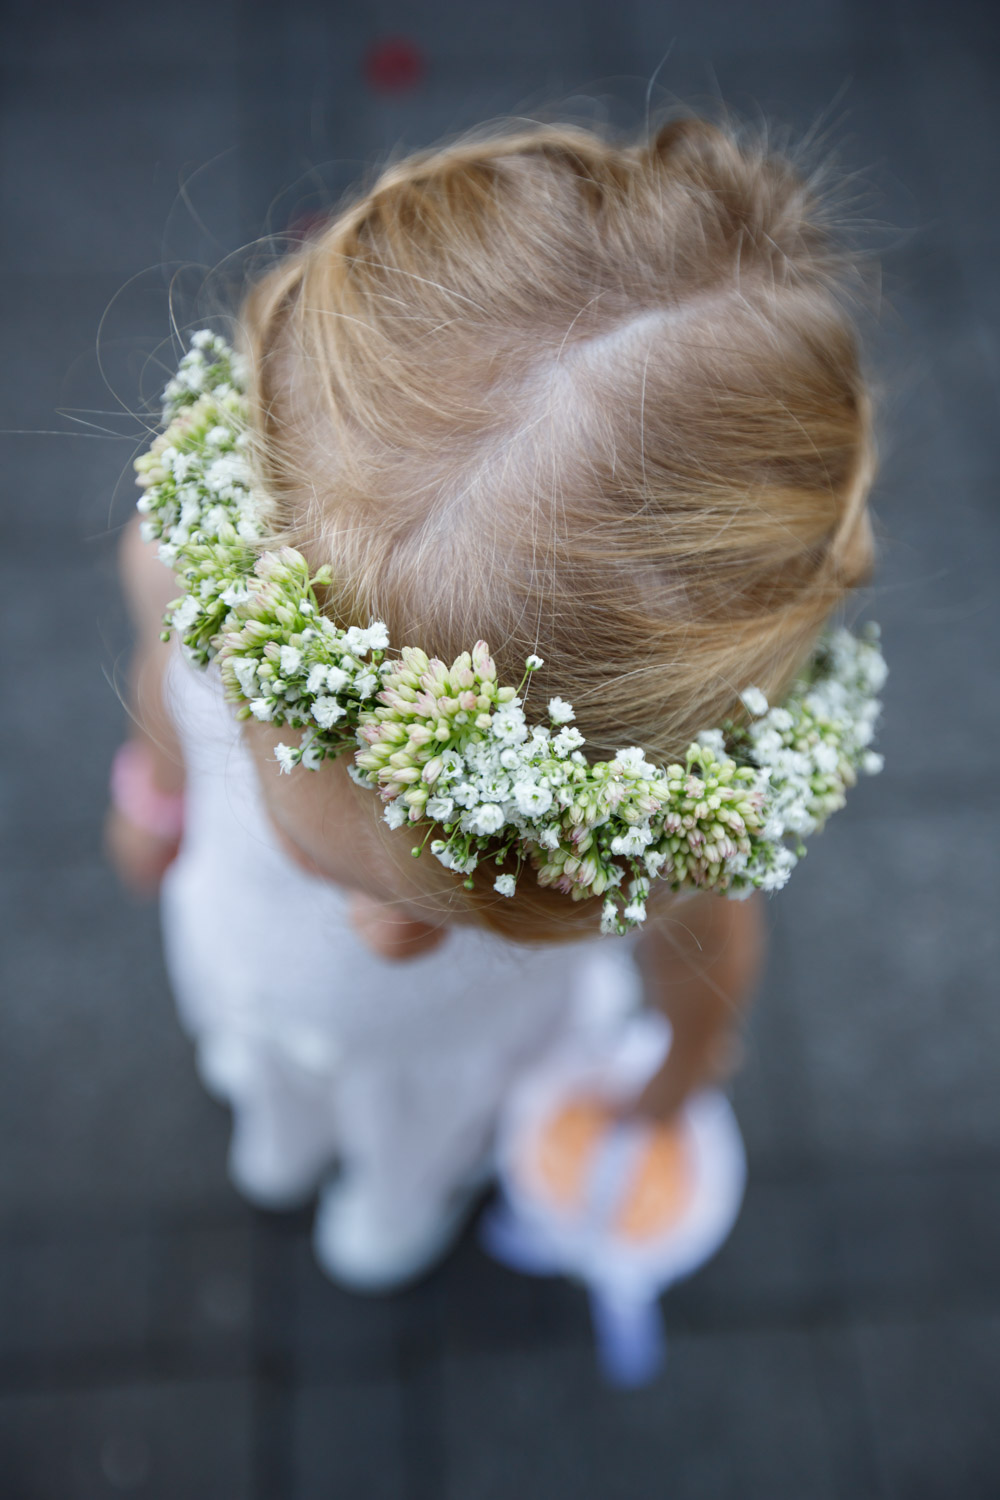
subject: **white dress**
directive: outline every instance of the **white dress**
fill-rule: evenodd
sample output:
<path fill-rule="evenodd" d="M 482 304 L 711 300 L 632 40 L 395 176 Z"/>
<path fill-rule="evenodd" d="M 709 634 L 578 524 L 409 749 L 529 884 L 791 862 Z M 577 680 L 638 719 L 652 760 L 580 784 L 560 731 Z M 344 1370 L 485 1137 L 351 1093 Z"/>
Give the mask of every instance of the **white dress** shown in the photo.
<path fill-rule="evenodd" d="M 187 770 L 186 825 L 182 848 L 163 885 L 162 908 L 165 954 L 182 1021 L 195 1043 L 205 1085 L 231 1104 L 235 1117 L 229 1169 L 238 1187 L 257 1202 L 275 1206 L 305 1198 L 335 1160 L 364 1176 L 370 1189 L 401 1215 L 428 1199 L 442 1201 L 488 1158 L 502 1102 L 525 1069 L 587 1027 L 608 1025 L 608 1007 L 631 1006 L 637 981 L 626 939 L 594 940 L 544 948 L 521 946 L 473 928 L 455 927 L 435 951 L 401 964 L 375 957 L 349 926 L 345 892 L 300 870 L 279 848 L 263 808 L 253 766 L 215 670 L 197 671 L 175 654 L 168 671 L 166 699 L 182 740 Z M 608 964 L 619 976 L 609 1000 Z"/>

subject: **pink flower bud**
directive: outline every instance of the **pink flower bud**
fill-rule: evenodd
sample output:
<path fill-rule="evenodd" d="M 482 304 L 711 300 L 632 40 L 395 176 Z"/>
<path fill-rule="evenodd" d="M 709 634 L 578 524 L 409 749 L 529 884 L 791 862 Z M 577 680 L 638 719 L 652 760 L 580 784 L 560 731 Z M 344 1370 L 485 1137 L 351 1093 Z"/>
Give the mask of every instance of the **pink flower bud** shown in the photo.
<path fill-rule="evenodd" d="M 472 653 L 472 665 L 479 678 L 484 681 L 496 681 L 496 670 L 495 665 L 489 653 L 489 648 L 486 642 L 481 640 L 476 643 Z"/>

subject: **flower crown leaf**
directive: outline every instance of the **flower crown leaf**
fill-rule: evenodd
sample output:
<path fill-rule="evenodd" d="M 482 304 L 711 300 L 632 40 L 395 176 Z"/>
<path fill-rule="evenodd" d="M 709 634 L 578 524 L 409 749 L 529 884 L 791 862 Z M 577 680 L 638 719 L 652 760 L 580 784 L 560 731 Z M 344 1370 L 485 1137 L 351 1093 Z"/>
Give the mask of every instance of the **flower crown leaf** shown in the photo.
<path fill-rule="evenodd" d="M 176 631 L 187 656 L 200 667 L 218 659 L 225 689 L 240 716 L 302 731 L 298 744 L 278 744 L 275 757 L 283 773 L 353 751 L 352 779 L 380 793 L 388 826 L 419 825 L 434 857 L 471 885 L 478 864 L 493 860 L 497 894 L 512 897 L 524 865 L 532 866 L 539 885 L 555 887 L 577 900 L 603 896 L 601 931 L 623 933 L 643 922 L 652 881 L 739 898 L 781 888 L 805 850 L 804 838 L 820 830 L 859 776 L 879 772 L 883 760 L 871 748 L 886 671 L 874 623 L 857 636 L 841 628 L 823 635 L 806 670 L 781 705 L 771 706 L 756 686 L 741 694 L 747 719 L 703 732 L 676 764 L 656 766 L 636 747 L 622 748 L 612 760 L 587 761 L 571 704 L 551 697 L 545 723 L 528 724 L 525 687 L 544 662 L 530 655 L 519 687 L 501 685 L 487 645 L 481 641 L 449 665 L 409 646 L 391 658 L 385 624 L 340 628 L 324 615 L 316 592 L 333 580 L 329 566 L 314 572 L 295 548 L 265 549 L 268 521 L 250 473 L 244 363 L 222 339 L 205 329 L 195 335 L 164 395 L 164 430 L 136 462 L 144 537 L 158 541 L 161 559 L 174 569 L 183 593 L 166 611 L 164 639 Z"/>

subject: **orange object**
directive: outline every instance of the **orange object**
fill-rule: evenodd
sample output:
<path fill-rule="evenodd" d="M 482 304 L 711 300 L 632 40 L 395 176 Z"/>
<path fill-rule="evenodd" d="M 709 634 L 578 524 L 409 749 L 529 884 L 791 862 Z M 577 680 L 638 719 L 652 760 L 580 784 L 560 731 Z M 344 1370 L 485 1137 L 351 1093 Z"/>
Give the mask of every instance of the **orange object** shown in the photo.
<path fill-rule="evenodd" d="M 634 1166 L 632 1179 L 620 1201 L 615 1228 L 625 1238 L 635 1241 L 651 1238 L 665 1231 L 683 1215 L 691 1200 L 693 1184 L 689 1145 L 682 1125 L 653 1126 Z M 563 1106 L 547 1124 L 535 1146 L 533 1169 L 555 1205 L 564 1210 L 584 1209 L 588 1179 L 602 1139 L 616 1117 L 610 1108 L 597 1099 L 578 1099 Z"/>
<path fill-rule="evenodd" d="M 689 1146 L 683 1126 L 673 1126 L 655 1128 L 640 1159 L 629 1191 L 620 1207 L 616 1228 L 625 1238 L 635 1240 L 647 1239 L 663 1232 L 680 1219 L 691 1201 L 693 1186 Z"/>
<path fill-rule="evenodd" d="M 564 1209 L 583 1206 L 585 1189 L 591 1163 L 610 1119 L 607 1107 L 595 1100 L 577 1100 L 566 1105 L 550 1120 L 537 1145 L 536 1168 L 554 1201 Z"/>

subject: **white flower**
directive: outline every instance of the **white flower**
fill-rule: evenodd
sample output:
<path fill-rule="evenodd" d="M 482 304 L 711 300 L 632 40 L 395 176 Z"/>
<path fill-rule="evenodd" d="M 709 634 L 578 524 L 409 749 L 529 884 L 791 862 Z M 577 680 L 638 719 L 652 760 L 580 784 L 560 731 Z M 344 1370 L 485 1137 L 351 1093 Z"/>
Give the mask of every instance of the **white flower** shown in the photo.
<path fill-rule="evenodd" d="M 744 690 L 741 696 L 744 706 L 752 716 L 759 717 L 768 712 L 768 701 L 764 693 L 757 686 L 751 686 Z"/>
<path fill-rule="evenodd" d="M 214 342 L 214 334 L 209 329 L 203 329 L 197 331 L 190 336 L 190 343 L 193 348 L 199 350 L 211 347 Z M 191 356 L 185 356 L 186 359 Z"/>
<path fill-rule="evenodd" d="M 280 743 L 275 746 L 275 757 L 281 773 L 290 773 L 299 761 L 299 754 L 295 748 L 284 743 Z"/>
<path fill-rule="evenodd" d="M 629 828 L 626 833 L 613 838 L 611 842 L 611 852 L 618 855 L 634 855 L 642 853 L 653 840 L 653 835 L 647 825 Z"/>
<path fill-rule="evenodd" d="M 666 853 L 654 850 L 650 850 L 644 854 L 644 864 L 648 874 L 652 878 L 657 877 L 663 865 L 666 861 L 667 857 Z"/>
<path fill-rule="evenodd" d="M 454 803 L 453 798 L 439 796 L 429 798 L 425 806 L 425 815 L 431 820 L 437 822 L 446 822 L 450 820 L 454 812 Z"/>
<path fill-rule="evenodd" d="M 830 774 L 836 772 L 840 763 L 840 755 L 836 747 L 822 740 L 812 751 L 812 756 L 818 770 L 823 773 Z"/>
<path fill-rule="evenodd" d="M 764 726 L 756 725 L 751 728 L 750 733 L 756 757 L 758 761 L 770 759 L 780 754 L 784 748 L 784 742 L 777 730 Z"/>
<path fill-rule="evenodd" d="M 362 656 L 373 650 L 384 649 L 388 646 L 389 638 L 385 625 L 381 622 L 374 622 L 369 628 L 351 626 L 344 635 L 344 645 L 347 651 L 358 656 Z"/>
<path fill-rule="evenodd" d="M 198 600 L 193 594 L 187 594 L 172 614 L 171 624 L 181 634 L 187 634 L 200 617 L 201 611 Z"/>
<path fill-rule="evenodd" d="M 515 745 L 523 742 L 528 736 L 525 717 L 520 708 L 510 705 L 497 712 L 493 717 L 490 728 L 493 738 L 506 745 Z"/>
<path fill-rule="evenodd" d="M 387 804 L 384 810 L 383 819 L 390 829 L 397 829 L 408 821 L 408 812 L 407 807 L 400 797 Z"/>
<path fill-rule="evenodd" d="M 617 933 L 618 929 L 618 914 L 616 902 L 609 899 L 603 903 L 600 927 L 602 934 L 609 935 Z"/>
<path fill-rule="evenodd" d="M 584 735 L 574 726 L 569 726 L 560 730 L 553 739 L 552 746 L 557 756 L 564 757 L 585 742 Z"/>
<path fill-rule="evenodd" d="M 441 840 L 434 840 L 431 844 L 431 851 L 441 864 L 457 873 L 470 874 L 476 869 L 478 861 L 473 854 L 465 857 L 458 854 L 447 844 Z"/>
<path fill-rule="evenodd" d="M 355 691 L 360 698 L 367 699 L 375 692 L 379 684 L 378 678 L 374 672 L 365 672 L 360 674 L 355 678 L 354 687 Z"/>
<path fill-rule="evenodd" d="M 640 900 L 633 900 L 625 907 L 623 915 L 626 921 L 634 923 L 642 923 L 646 918 L 646 909 L 645 902 Z"/>
<path fill-rule="evenodd" d="M 786 884 L 792 870 L 798 862 L 795 854 L 789 849 L 782 847 L 776 850 L 772 868 L 764 871 L 758 882 L 761 889 L 768 892 L 780 889 Z"/>
<path fill-rule="evenodd" d="M 251 591 L 247 584 L 241 582 L 230 584 L 219 596 L 228 607 L 233 608 L 246 602 L 251 596 Z"/>
<path fill-rule="evenodd" d="M 249 658 L 233 657 L 231 659 L 233 670 L 239 684 L 242 693 L 245 698 L 253 698 L 258 692 L 258 686 L 256 674 L 257 661 Z"/>
<path fill-rule="evenodd" d="M 786 708 L 778 706 L 771 709 L 768 714 L 768 721 L 773 728 L 783 733 L 792 728 L 794 721 L 792 714 Z"/>
<path fill-rule="evenodd" d="M 553 723 L 560 725 L 568 723 L 576 717 L 571 704 L 557 696 L 550 699 L 548 703 L 548 714 Z"/>
<path fill-rule="evenodd" d="M 345 715 L 346 710 L 335 698 L 328 696 L 321 696 L 316 698 L 312 706 L 313 717 L 318 725 L 322 728 L 327 729 Z"/>
<path fill-rule="evenodd" d="M 204 471 L 205 486 L 213 493 L 224 496 L 231 491 L 232 487 L 243 483 L 246 473 L 243 461 L 237 454 L 221 454 Z"/>
<path fill-rule="evenodd" d="M 254 717 L 260 722 L 268 722 L 273 718 L 274 708 L 272 701 L 264 697 L 259 697 L 252 700 L 249 706 Z"/>
<path fill-rule="evenodd" d="M 511 874 L 502 874 L 496 878 L 494 885 L 494 889 L 500 894 L 506 897 L 514 897 L 516 885 L 515 877 Z"/>
<path fill-rule="evenodd" d="M 505 774 L 495 773 L 480 776 L 478 783 L 480 800 L 489 803 L 498 803 L 508 799 L 512 788 L 510 777 Z"/>
<path fill-rule="evenodd" d="M 468 820 L 469 831 L 482 836 L 489 835 L 497 831 L 503 826 L 505 821 L 502 808 L 494 803 L 487 802 L 482 804 L 473 812 Z"/>
<path fill-rule="evenodd" d="M 513 771 L 522 767 L 522 757 L 520 752 L 512 746 L 509 746 L 500 753 L 499 760 L 501 767 L 508 771 Z"/>
<path fill-rule="evenodd" d="M 441 758 L 442 767 L 439 781 L 452 779 L 464 770 L 464 763 L 461 756 L 455 751 L 450 749 L 443 752 Z"/>
<path fill-rule="evenodd" d="M 640 747 L 630 747 L 617 750 L 615 758 L 624 770 L 640 776 L 648 776 L 655 772 L 655 768 L 646 761 L 644 753 Z"/>
<path fill-rule="evenodd" d="M 520 813 L 526 817 L 536 817 L 544 815 L 551 808 L 553 800 L 552 792 L 546 787 L 523 780 L 514 786 L 513 795 L 515 803 Z"/>
<path fill-rule="evenodd" d="M 327 684 L 327 667 L 320 662 L 311 667 L 307 678 L 306 687 L 307 692 L 311 694 L 319 694 Z"/>
<path fill-rule="evenodd" d="M 464 781 L 451 788 L 452 795 L 457 805 L 467 809 L 471 808 L 479 802 L 479 794 L 477 788 L 468 781 Z"/>
<path fill-rule="evenodd" d="M 538 831 L 537 836 L 537 841 L 541 847 L 551 850 L 558 848 L 560 841 L 558 829 L 550 827 L 546 827 Z"/>
<path fill-rule="evenodd" d="M 312 741 L 302 749 L 301 763 L 309 770 L 317 770 L 322 762 L 323 756 L 320 746 Z M 349 775 L 351 770 L 357 768 L 349 767 Z"/>
<path fill-rule="evenodd" d="M 725 740 L 723 732 L 719 729 L 713 729 L 700 732 L 697 737 L 697 744 L 710 751 L 720 759 L 725 755 Z"/>
<path fill-rule="evenodd" d="M 879 773 L 883 769 L 884 763 L 884 758 L 880 753 L 873 751 L 866 751 L 861 760 L 861 767 L 864 772 L 870 775 Z"/>
<path fill-rule="evenodd" d="M 533 653 L 526 658 L 526 666 L 529 671 L 533 671 L 541 668 L 544 664 L 543 658 Z"/>
<path fill-rule="evenodd" d="M 280 646 L 280 669 L 283 676 L 287 678 L 296 674 L 301 666 L 302 660 L 302 654 L 300 650 L 288 644 Z"/>
<path fill-rule="evenodd" d="M 203 388 L 205 380 L 205 373 L 204 368 L 200 361 L 196 363 L 189 357 L 179 365 L 177 380 L 183 388 L 197 393 Z"/>

